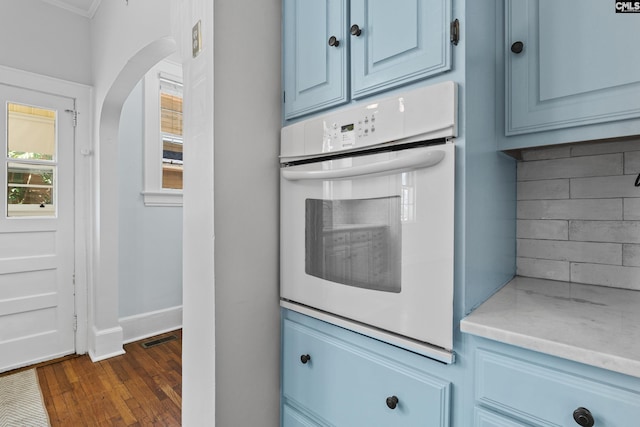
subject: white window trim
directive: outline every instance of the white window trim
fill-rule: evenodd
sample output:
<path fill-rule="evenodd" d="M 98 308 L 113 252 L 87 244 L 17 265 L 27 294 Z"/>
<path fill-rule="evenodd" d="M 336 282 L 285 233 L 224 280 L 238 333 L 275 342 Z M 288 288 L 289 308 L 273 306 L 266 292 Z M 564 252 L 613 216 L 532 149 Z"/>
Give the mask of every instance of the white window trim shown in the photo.
<path fill-rule="evenodd" d="M 144 189 L 142 193 L 145 206 L 183 206 L 183 191 L 175 189 L 162 189 L 162 162 L 163 148 L 160 127 L 160 76 L 182 82 L 182 65 L 171 61 L 165 60 L 159 63 L 148 72 L 143 79 L 144 101 Z"/>

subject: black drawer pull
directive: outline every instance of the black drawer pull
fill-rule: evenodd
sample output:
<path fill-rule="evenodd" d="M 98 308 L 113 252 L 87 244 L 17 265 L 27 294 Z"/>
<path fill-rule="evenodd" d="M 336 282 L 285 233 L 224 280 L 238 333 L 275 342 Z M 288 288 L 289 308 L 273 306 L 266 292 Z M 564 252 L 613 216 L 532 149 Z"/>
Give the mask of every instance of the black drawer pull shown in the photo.
<path fill-rule="evenodd" d="M 386 399 L 386 405 L 392 410 L 396 408 L 399 402 L 398 398 L 395 396 L 391 396 Z"/>
<path fill-rule="evenodd" d="M 302 364 L 305 364 L 311 360 L 311 356 L 307 354 L 304 354 L 300 356 L 300 360 Z"/>
<path fill-rule="evenodd" d="M 594 419 L 592 415 L 589 410 L 583 407 L 578 407 L 573 413 L 573 417 L 576 423 L 581 426 L 586 427 L 593 427 L 595 423 Z"/>
<path fill-rule="evenodd" d="M 524 43 L 520 41 L 515 41 L 511 46 L 511 51 L 516 54 L 520 54 L 523 51 L 524 47 Z"/>

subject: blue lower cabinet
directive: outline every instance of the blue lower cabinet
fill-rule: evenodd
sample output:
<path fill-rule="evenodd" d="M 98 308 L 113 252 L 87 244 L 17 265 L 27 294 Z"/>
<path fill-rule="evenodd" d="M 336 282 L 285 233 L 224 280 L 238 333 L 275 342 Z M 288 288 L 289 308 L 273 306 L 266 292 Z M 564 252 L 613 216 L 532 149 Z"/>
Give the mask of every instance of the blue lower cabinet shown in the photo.
<path fill-rule="evenodd" d="M 319 425 L 344 426 L 398 426 L 449 427 L 450 383 L 345 340 L 288 319 L 284 319 L 283 330 L 283 359 L 282 363 L 283 421 L 284 426 L 307 426 L 307 419 Z"/>
<path fill-rule="evenodd" d="M 476 407 L 474 411 L 474 427 L 529 427 L 526 425 L 518 422 L 506 417 L 485 409 L 478 407 Z"/>
<path fill-rule="evenodd" d="M 313 421 L 294 409 L 287 405 L 283 405 L 282 414 L 282 427 L 316 427 L 319 425 Z"/>
<path fill-rule="evenodd" d="M 555 358 L 532 354 L 532 359 L 482 348 L 476 351 L 476 404 L 507 415 L 528 425 L 541 426 L 572 426 L 623 427 L 640 425 L 640 391 L 615 383 L 613 374 L 606 376 L 606 380 L 590 378 L 586 367 L 570 372 L 559 368 L 559 361 Z M 481 426 L 519 426 L 520 424 L 501 424 L 490 421 L 475 423 Z"/>

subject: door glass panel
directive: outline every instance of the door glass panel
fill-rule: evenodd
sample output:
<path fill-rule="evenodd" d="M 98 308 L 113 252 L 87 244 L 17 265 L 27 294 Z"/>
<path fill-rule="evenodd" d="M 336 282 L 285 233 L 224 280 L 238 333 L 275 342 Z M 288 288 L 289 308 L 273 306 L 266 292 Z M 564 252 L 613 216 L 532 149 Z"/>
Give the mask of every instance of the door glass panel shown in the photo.
<path fill-rule="evenodd" d="M 7 108 L 8 118 L 8 142 L 7 146 L 8 152 L 8 157 L 12 159 L 27 159 L 54 160 L 56 132 L 55 128 L 56 116 L 56 112 L 51 110 L 11 103 L 9 103 Z"/>
<path fill-rule="evenodd" d="M 7 176 L 7 217 L 44 216 L 55 216 L 54 179 L 56 172 L 56 111 L 12 103 L 7 103 L 7 147 L 5 163 Z"/>
<path fill-rule="evenodd" d="M 305 270 L 307 274 L 341 284 L 375 290 L 399 293 L 401 289 L 401 214 L 400 195 L 382 198 L 347 200 L 306 199 L 305 238 Z"/>

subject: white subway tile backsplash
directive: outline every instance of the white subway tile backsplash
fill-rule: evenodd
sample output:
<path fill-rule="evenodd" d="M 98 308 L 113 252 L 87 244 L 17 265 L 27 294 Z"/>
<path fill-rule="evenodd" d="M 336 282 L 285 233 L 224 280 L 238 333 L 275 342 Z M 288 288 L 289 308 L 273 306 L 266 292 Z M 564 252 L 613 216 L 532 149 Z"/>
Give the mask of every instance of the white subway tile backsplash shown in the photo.
<path fill-rule="evenodd" d="M 584 283 L 640 290 L 640 187 L 634 186 L 640 174 L 640 137 L 623 141 L 590 142 L 545 148 L 524 150 L 517 171 L 517 274 L 524 276 Z"/>
<path fill-rule="evenodd" d="M 623 266 L 629 266 L 640 267 L 640 245 L 630 244 L 623 244 Z"/>
<path fill-rule="evenodd" d="M 624 208 L 624 213 L 623 220 L 640 220 L 640 198 L 626 198 L 623 200 Z"/>
<path fill-rule="evenodd" d="M 633 174 L 635 178 L 640 172 L 640 151 L 634 151 L 632 152 L 628 152 L 624 153 L 624 174 Z"/>
<path fill-rule="evenodd" d="M 571 281 L 581 283 L 636 290 L 640 290 L 640 268 L 636 267 L 613 266 L 598 264 L 571 263 Z"/>
<path fill-rule="evenodd" d="M 569 239 L 579 241 L 602 242 L 625 243 L 640 243 L 640 221 L 590 221 L 574 220 L 569 222 Z"/>
<path fill-rule="evenodd" d="M 627 197 L 640 197 L 640 187 L 635 187 L 635 176 L 627 175 L 620 175 L 616 176 L 601 177 L 585 178 L 576 178 L 570 180 L 570 190 L 571 198 L 577 199 L 586 198 L 604 198 Z"/>
<path fill-rule="evenodd" d="M 620 153 L 591 156 L 563 158 L 559 159 L 524 162 L 518 162 L 517 173 L 517 180 L 520 181 L 550 179 L 618 175 L 623 173 L 623 154 Z"/>
<path fill-rule="evenodd" d="M 571 156 L 579 156 L 626 152 L 631 151 L 636 151 L 640 150 L 640 139 L 631 139 L 633 140 L 619 141 L 587 142 L 588 143 L 579 144 L 571 146 Z"/>
<path fill-rule="evenodd" d="M 517 183 L 517 200 L 523 200 L 556 199 L 569 199 L 569 179 L 560 179 L 558 180 L 523 181 Z"/>
<path fill-rule="evenodd" d="M 541 240 L 527 239 L 517 239 L 517 253 L 519 257 L 553 260 L 618 265 L 622 265 L 622 244 L 567 241 Z"/>
<path fill-rule="evenodd" d="M 622 199 L 576 199 L 574 200 L 550 200 L 518 201 L 517 206 L 517 219 L 564 219 L 568 220 L 572 219 L 589 220 L 622 220 L 623 211 L 622 206 Z"/>
<path fill-rule="evenodd" d="M 517 220 L 517 229 L 516 234 L 517 238 L 545 239 L 562 240 L 568 240 L 568 221 L 564 220 Z"/>
<path fill-rule="evenodd" d="M 517 257 L 516 264 L 516 274 L 520 276 L 541 278 L 553 280 L 569 281 L 570 277 L 570 263 L 568 262 L 549 260 L 544 260 L 531 258 Z"/>

